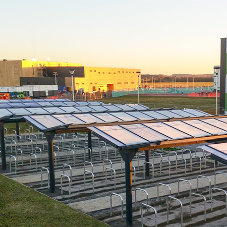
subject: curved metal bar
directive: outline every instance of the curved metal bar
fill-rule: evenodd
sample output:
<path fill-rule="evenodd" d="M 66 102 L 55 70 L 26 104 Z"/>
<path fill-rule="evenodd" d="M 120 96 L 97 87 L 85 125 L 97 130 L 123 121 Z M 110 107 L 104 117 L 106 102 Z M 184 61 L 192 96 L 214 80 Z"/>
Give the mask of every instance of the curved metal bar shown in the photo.
<path fill-rule="evenodd" d="M 35 155 L 37 150 L 40 152 L 40 157 L 41 163 L 42 165 L 42 149 L 41 148 L 36 146 L 34 149 Z"/>
<path fill-rule="evenodd" d="M 69 183 L 69 197 L 71 197 L 71 181 L 69 176 L 64 174 L 61 174 L 61 194 L 63 194 L 62 185 L 62 180 L 64 177 L 68 179 Z"/>
<path fill-rule="evenodd" d="M 116 193 L 112 192 L 110 195 L 110 216 L 112 216 L 112 196 L 114 195 L 120 197 L 121 201 L 121 218 L 123 218 L 123 200 L 122 196 Z"/>
<path fill-rule="evenodd" d="M 155 152 L 153 154 L 153 165 L 155 165 L 154 162 L 154 155 L 157 154 L 155 155 L 160 155 L 161 160 L 159 164 L 160 166 L 160 171 L 159 175 L 161 176 L 161 168 L 162 170 L 161 166 L 161 162 L 163 157 L 161 153 Z"/>
<path fill-rule="evenodd" d="M 154 219 L 155 223 L 155 227 L 157 227 L 157 212 L 155 208 L 147 204 L 143 203 L 142 203 L 140 207 L 141 211 L 141 223 L 142 225 L 141 226 L 143 227 L 143 208 L 142 210 L 143 206 L 144 206 L 148 209 L 146 210 L 151 209 L 154 211 L 155 217 Z"/>
<path fill-rule="evenodd" d="M 173 153 L 175 154 L 175 158 L 176 166 L 175 164 L 176 172 L 177 174 L 177 165 L 178 167 L 177 158 L 177 152 L 175 151 L 169 151 L 168 153 L 168 161 L 170 157 L 169 156 L 172 152 Z"/>
<path fill-rule="evenodd" d="M 106 153 L 106 143 L 104 141 L 100 141 L 99 143 L 99 147 L 100 159 L 101 161 L 102 151 L 103 146 L 104 148 Z M 102 144 L 103 144 L 103 145 L 102 146 Z"/>
<path fill-rule="evenodd" d="M 146 190 L 145 189 L 137 188 L 135 190 L 135 209 L 137 209 L 137 205 L 136 192 L 139 190 L 145 193 L 146 195 L 147 205 L 148 203 L 148 194 Z"/>
<path fill-rule="evenodd" d="M 36 154 L 32 153 L 30 153 L 30 170 L 31 168 L 31 157 L 34 156 L 36 164 L 36 172 L 37 170 L 37 158 Z"/>
<path fill-rule="evenodd" d="M 170 177 L 170 176 L 171 162 L 170 161 L 166 159 L 162 159 L 160 163 L 161 169 L 162 171 L 162 165 L 163 161 L 166 162 L 168 162 L 169 164 L 169 179 Z M 161 171 L 160 172 L 161 174 Z"/>
<path fill-rule="evenodd" d="M 225 193 L 225 200 L 226 214 L 227 216 L 227 191 L 219 188 L 215 188 L 215 187 L 211 189 L 211 212 L 213 209 L 213 192 L 212 194 L 213 190 L 216 190 L 221 191 Z"/>
<path fill-rule="evenodd" d="M 178 158 L 177 161 L 178 162 L 180 160 L 184 160 L 185 164 L 185 177 L 186 175 L 186 159 L 182 158 Z"/>
<path fill-rule="evenodd" d="M 105 163 L 106 161 L 110 163 L 111 169 L 112 167 L 112 161 L 109 159 L 103 159 L 103 174 L 104 176 L 105 167 Z"/>
<path fill-rule="evenodd" d="M 179 196 L 180 186 L 180 181 L 184 181 L 184 182 L 188 183 L 190 188 L 189 189 L 190 191 L 189 196 L 191 196 L 191 190 L 192 186 L 190 181 L 185 179 L 178 179 L 178 194 Z"/>
<path fill-rule="evenodd" d="M 197 192 L 198 190 L 198 179 L 200 178 L 204 178 L 208 179 L 209 183 L 209 198 L 211 198 L 211 181 L 209 177 L 202 175 L 198 175 L 197 178 Z"/>
<path fill-rule="evenodd" d="M 69 167 L 70 172 L 70 176 L 71 182 L 72 184 L 72 167 L 68 164 L 63 164 L 63 173 L 64 175 L 64 171 L 65 167 Z"/>
<path fill-rule="evenodd" d="M 202 194 L 191 193 L 190 202 L 190 217 L 191 215 L 191 200 L 192 196 L 196 196 L 203 197 L 204 201 L 204 221 L 206 221 L 206 200 L 205 196 L 201 195 Z"/>
<path fill-rule="evenodd" d="M 92 175 L 93 185 L 93 194 L 94 192 L 94 176 L 93 172 L 86 170 L 84 172 L 84 190 L 85 188 L 85 179 L 86 173 L 90 173 Z"/>
<path fill-rule="evenodd" d="M 110 167 L 106 167 L 105 172 L 106 184 L 107 186 L 107 171 L 110 170 L 111 172 L 111 177 L 112 175 L 112 170 L 114 173 L 114 186 L 116 189 L 116 173 L 115 169 L 114 169 Z"/>
<path fill-rule="evenodd" d="M 75 166 L 76 160 L 76 152 L 74 150 L 70 149 L 68 149 L 67 152 L 67 161 L 69 164 L 69 153 L 72 152 L 72 157 L 74 166 Z"/>
<path fill-rule="evenodd" d="M 219 174 L 223 174 L 226 178 L 227 181 L 227 173 L 221 172 L 215 172 L 214 183 L 214 188 L 216 185 L 216 175 Z"/>
<path fill-rule="evenodd" d="M 171 196 L 171 187 L 167 184 L 162 183 L 158 183 L 157 188 L 157 199 L 159 199 L 159 186 L 164 186 L 168 187 L 170 193 L 169 193 Z"/>
<path fill-rule="evenodd" d="M 48 177 L 48 190 L 50 187 L 50 182 L 49 184 L 50 178 L 49 173 L 49 169 L 45 167 L 41 167 L 41 187 L 42 185 L 43 180 L 42 177 L 42 171 L 45 170 L 47 171 Z"/>
<path fill-rule="evenodd" d="M 92 168 L 92 172 L 94 172 L 93 169 L 93 163 L 88 161 L 85 161 L 84 164 L 84 170 L 85 172 L 86 164 L 90 164 Z"/>
<path fill-rule="evenodd" d="M 15 168 L 15 173 L 16 175 L 16 171 L 17 167 L 16 169 L 17 164 L 17 160 L 15 156 L 12 155 L 8 156 L 10 157 L 10 173 L 11 171 L 11 159 L 14 158 Z"/>
<path fill-rule="evenodd" d="M 171 199 L 173 199 L 180 203 L 181 209 L 181 227 L 183 227 L 183 207 L 182 202 L 178 199 L 174 197 L 170 196 L 168 196 L 167 203 L 167 225 L 169 222 L 169 206 L 171 202 Z"/>
<path fill-rule="evenodd" d="M 17 157 L 17 152 L 18 150 L 21 154 L 21 158 L 22 164 L 23 167 L 23 153 L 22 149 L 18 148 L 20 149 L 17 149 L 16 154 Z"/>

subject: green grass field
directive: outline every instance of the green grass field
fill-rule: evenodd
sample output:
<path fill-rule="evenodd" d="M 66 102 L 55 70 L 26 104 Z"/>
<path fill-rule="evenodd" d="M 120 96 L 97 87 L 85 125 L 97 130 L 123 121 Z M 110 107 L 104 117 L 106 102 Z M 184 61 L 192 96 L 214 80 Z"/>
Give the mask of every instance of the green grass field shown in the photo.
<path fill-rule="evenodd" d="M 34 190 L 24 186 L 0 174 L 0 226 L 8 227 L 16 226 L 27 227 L 58 227 L 62 226 L 67 227 L 79 227 L 83 226 L 94 227 L 104 227 L 108 225 L 80 212 L 75 210 L 64 204 L 56 201 Z"/>

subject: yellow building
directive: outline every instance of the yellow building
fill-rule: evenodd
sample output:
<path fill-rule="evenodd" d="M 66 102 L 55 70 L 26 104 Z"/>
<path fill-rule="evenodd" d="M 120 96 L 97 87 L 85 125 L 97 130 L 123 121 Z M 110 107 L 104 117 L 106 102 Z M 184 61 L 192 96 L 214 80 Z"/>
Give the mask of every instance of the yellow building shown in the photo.
<path fill-rule="evenodd" d="M 72 87 L 72 78 L 69 69 L 74 69 L 75 71 L 73 76 L 74 78 L 74 85 L 76 90 L 82 89 L 86 92 L 95 91 L 102 90 L 100 91 L 115 90 L 130 90 L 137 89 L 138 85 L 138 74 L 139 76 L 139 84 L 140 82 L 140 69 L 113 68 L 101 67 L 88 67 L 78 63 L 69 63 L 42 61 L 12 60 L 8 60 L 4 59 L 3 61 L 0 61 L 0 82 L 1 86 L 10 86 L 35 85 L 43 84 L 48 85 L 57 83 L 59 86 Z M 54 72 L 58 73 L 54 76 Z"/>

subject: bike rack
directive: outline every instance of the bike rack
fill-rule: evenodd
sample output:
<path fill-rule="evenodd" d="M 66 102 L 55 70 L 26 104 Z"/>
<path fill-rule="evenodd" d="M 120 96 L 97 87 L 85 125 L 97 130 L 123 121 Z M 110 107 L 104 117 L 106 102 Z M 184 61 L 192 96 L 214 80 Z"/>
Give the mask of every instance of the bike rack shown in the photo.
<path fill-rule="evenodd" d="M 86 164 L 90 164 L 92 169 L 91 173 L 92 172 L 94 172 L 93 169 L 93 163 L 88 161 L 85 161 L 84 164 L 84 170 L 85 172 Z"/>
<path fill-rule="evenodd" d="M 216 175 L 219 174 L 223 174 L 226 178 L 227 180 L 227 173 L 221 172 L 215 172 L 214 183 L 214 188 L 216 185 Z"/>
<path fill-rule="evenodd" d="M 181 160 L 184 160 L 185 166 L 185 177 L 186 175 L 186 167 L 187 167 L 186 163 L 186 159 L 182 158 L 178 158 L 177 161 L 177 162 Z"/>
<path fill-rule="evenodd" d="M 136 195 L 136 191 L 139 190 L 145 193 L 146 195 L 146 200 L 148 205 L 148 194 L 146 190 L 145 189 L 137 188 L 135 190 L 135 211 L 137 208 L 137 204 Z"/>
<path fill-rule="evenodd" d="M 36 164 L 36 172 L 37 170 L 37 158 L 36 154 L 32 153 L 30 153 L 30 170 L 31 168 L 31 157 L 34 156 Z"/>
<path fill-rule="evenodd" d="M 90 173 L 92 177 L 93 183 L 93 194 L 94 192 L 94 176 L 93 172 L 86 170 L 84 172 L 84 191 L 85 189 L 85 181 L 86 173 Z"/>
<path fill-rule="evenodd" d="M 49 169 L 45 167 L 41 167 L 41 187 L 42 185 L 43 180 L 42 177 L 42 171 L 45 170 L 47 171 L 48 177 L 48 190 L 50 187 L 50 183 L 49 185 L 50 178 L 49 173 Z"/>
<path fill-rule="evenodd" d="M 68 149 L 67 152 L 67 161 L 69 164 L 69 153 L 72 152 L 72 157 L 74 165 L 75 167 L 76 158 L 76 154 L 74 150 L 72 150 Z"/>
<path fill-rule="evenodd" d="M 160 171 L 159 175 L 161 176 L 161 165 L 162 159 L 163 157 L 161 153 L 155 152 L 153 154 L 153 165 L 155 165 L 154 162 L 154 155 L 157 154 L 155 155 L 160 155 L 161 160 L 159 164 L 160 166 Z"/>
<path fill-rule="evenodd" d="M 106 153 L 106 144 L 104 141 L 100 141 L 99 146 L 100 160 L 103 158 L 101 158 L 102 154 L 102 148 L 104 148 Z M 103 145 L 102 146 L 102 144 L 103 144 Z"/>
<path fill-rule="evenodd" d="M 31 134 L 30 138 L 34 137 L 35 139 L 34 140 L 37 148 L 37 135 L 33 134 Z"/>
<path fill-rule="evenodd" d="M 202 163 L 201 165 L 202 161 L 202 158 L 199 156 L 195 155 L 194 157 L 191 157 L 191 161 L 193 158 L 199 158 L 200 162 L 200 174 L 201 172 L 201 167 Z M 192 170 L 192 162 L 191 164 L 191 172 Z"/>
<path fill-rule="evenodd" d="M 110 216 L 112 216 L 112 197 L 113 195 L 118 196 L 121 200 L 121 218 L 123 218 L 123 200 L 122 196 L 116 193 L 112 192 L 110 195 Z"/>
<path fill-rule="evenodd" d="M 164 186 L 168 187 L 169 191 L 169 195 L 171 195 L 171 187 L 167 184 L 162 183 L 158 183 L 157 188 L 157 200 L 159 200 L 159 186 Z"/>
<path fill-rule="evenodd" d="M 29 145 L 28 144 L 28 143 L 30 140 L 32 152 L 33 154 L 33 140 L 29 138 L 26 139 L 27 145 L 27 150 Z"/>
<path fill-rule="evenodd" d="M 197 192 L 198 190 L 198 179 L 200 178 L 204 178 L 208 179 L 209 183 L 209 198 L 211 198 L 211 181 L 209 177 L 202 175 L 198 175 L 197 178 Z"/>
<path fill-rule="evenodd" d="M 168 161 L 170 157 L 169 158 L 170 153 L 174 153 L 175 154 L 175 158 L 176 166 L 175 164 L 176 172 L 177 174 L 177 165 L 178 167 L 177 158 L 177 152 L 175 151 L 169 151 L 168 154 Z"/>
<path fill-rule="evenodd" d="M 192 153 L 190 149 L 182 149 L 181 153 L 182 151 L 182 158 L 184 158 L 184 152 L 189 151 L 190 157 L 189 155 L 190 159 L 190 169 L 192 172 Z"/>
<path fill-rule="evenodd" d="M 190 191 L 189 196 L 191 196 L 191 190 L 192 186 L 190 181 L 185 179 L 178 179 L 178 194 L 179 196 L 180 186 L 180 181 L 183 181 L 189 184 L 190 189 L 188 190 Z"/>
<path fill-rule="evenodd" d="M 114 169 L 110 167 L 106 167 L 105 172 L 106 184 L 107 186 L 107 171 L 110 170 L 111 172 L 111 177 L 112 175 L 112 170 L 114 173 L 114 186 L 116 189 L 116 174 L 115 169 Z"/>
<path fill-rule="evenodd" d="M 15 173 L 16 175 L 16 171 L 17 167 L 16 169 L 17 164 L 17 160 L 15 156 L 11 155 L 9 156 L 10 158 L 10 173 L 11 171 L 11 158 L 14 158 L 15 168 Z"/>
<path fill-rule="evenodd" d="M 148 164 L 152 166 L 152 179 L 154 179 L 154 167 L 153 163 L 149 162 L 146 162 L 145 160 L 144 165 L 144 180 L 146 177 L 146 172 L 145 174 L 146 170 L 145 172 L 146 168 L 146 164 Z"/>
<path fill-rule="evenodd" d="M 55 145 L 53 145 L 53 151 L 55 147 L 57 150 L 57 156 L 56 156 L 56 152 L 54 152 L 56 157 L 58 158 L 55 159 L 59 159 L 59 146 Z"/>
<path fill-rule="evenodd" d="M 202 194 L 191 193 L 190 200 L 190 218 L 191 216 L 191 199 L 193 195 L 196 196 L 203 197 L 204 201 L 204 221 L 206 221 L 206 200 L 205 196 L 201 195 Z"/>
<path fill-rule="evenodd" d="M 170 196 L 168 196 L 167 201 L 167 224 L 169 224 L 169 206 L 171 202 L 171 199 L 173 199 L 177 201 L 177 203 L 178 201 L 181 207 L 181 227 L 183 227 L 183 206 L 182 202 L 178 199 L 174 197 Z"/>
<path fill-rule="evenodd" d="M 15 140 L 11 140 L 11 153 L 13 152 L 13 144 L 12 143 L 14 143 L 14 149 L 16 152 L 17 146 L 17 142 Z"/>
<path fill-rule="evenodd" d="M 161 168 L 160 169 L 162 172 L 162 165 L 163 161 L 170 163 L 169 164 L 169 178 L 170 180 L 170 176 L 171 162 L 170 161 L 166 159 L 162 159 L 160 163 Z M 160 173 L 161 173 L 161 172 L 160 171 Z"/>
<path fill-rule="evenodd" d="M 215 188 L 215 187 L 211 189 L 211 212 L 213 209 L 213 195 L 212 191 L 215 190 L 221 191 L 225 193 L 225 200 L 226 214 L 227 216 L 227 192 L 224 190 L 219 188 Z"/>
<path fill-rule="evenodd" d="M 84 147 L 84 162 L 86 159 L 86 150 L 91 154 L 91 150 L 90 148 L 86 147 Z M 91 159 L 92 159 L 92 155 L 91 155 Z"/>
<path fill-rule="evenodd" d="M 71 182 L 72 184 L 72 167 L 68 164 L 63 164 L 63 174 L 65 174 L 64 171 L 65 167 L 69 167 L 70 172 L 70 176 Z"/>
<path fill-rule="evenodd" d="M 17 149 L 16 154 L 16 158 L 17 156 L 17 151 L 20 151 L 21 155 L 21 159 L 22 165 L 23 167 L 23 153 L 22 149 L 18 148 L 20 149 Z M 19 162 L 19 159 L 18 160 Z"/>
<path fill-rule="evenodd" d="M 12 130 L 12 139 L 15 139 L 16 141 L 16 137 L 17 133 L 16 130 Z"/>
<path fill-rule="evenodd" d="M 63 194 L 62 185 L 62 181 L 63 177 L 67 178 L 69 182 L 69 197 L 71 197 L 71 181 L 69 176 L 64 174 L 61 174 L 61 194 Z"/>
<path fill-rule="evenodd" d="M 41 165 L 42 163 L 42 149 L 41 148 L 36 146 L 34 149 L 35 155 L 36 153 L 36 151 L 39 150 L 40 154 Z"/>
<path fill-rule="evenodd" d="M 140 168 L 139 163 L 140 157 L 145 157 L 145 154 L 141 153 L 143 154 L 139 154 L 137 155 L 138 167 L 138 171 Z"/>
<path fill-rule="evenodd" d="M 157 212 L 155 208 L 147 204 L 143 203 L 142 203 L 140 207 L 141 211 L 141 223 L 142 225 L 141 226 L 143 227 L 143 209 L 142 209 L 144 205 L 147 209 L 148 212 L 148 209 L 153 209 L 155 217 L 154 219 L 155 223 L 155 227 L 157 227 Z"/>
<path fill-rule="evenodd" d="M 110 164 L 111 169 L 112 167 L 112 161 L 109 159 L 103 159 L 103 174 L 104 176 L 105 166 L 105 161 L 109 162 Z"/>

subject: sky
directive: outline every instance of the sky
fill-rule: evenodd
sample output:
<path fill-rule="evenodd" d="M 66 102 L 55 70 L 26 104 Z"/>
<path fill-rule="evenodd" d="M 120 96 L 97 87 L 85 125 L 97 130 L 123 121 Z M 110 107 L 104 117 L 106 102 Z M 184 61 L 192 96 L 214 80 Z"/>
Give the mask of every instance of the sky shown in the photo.
<path fill-rule="evenodd" d="M 24 59 L 31 60 L 35 58 L 39 61 L 45 61 L 49 58 L 52 61 L 79 63 L 85 66 L 110 67 L 132 68 L 141 69 L 142 74 L 165 74 L 169 75 L 181 73 L 186 74 L 213 74 L 213 65 L 220 65 L 220 38 L 227 37 L 227 0 L 0 0 L 0 59 L 17 60 Z"/>

